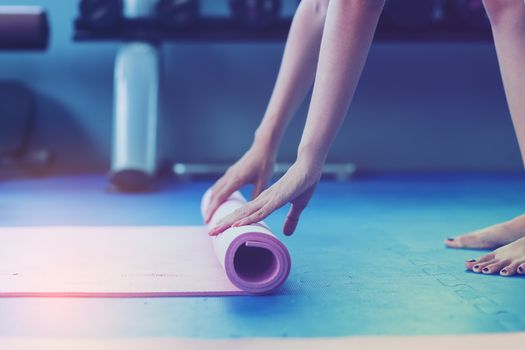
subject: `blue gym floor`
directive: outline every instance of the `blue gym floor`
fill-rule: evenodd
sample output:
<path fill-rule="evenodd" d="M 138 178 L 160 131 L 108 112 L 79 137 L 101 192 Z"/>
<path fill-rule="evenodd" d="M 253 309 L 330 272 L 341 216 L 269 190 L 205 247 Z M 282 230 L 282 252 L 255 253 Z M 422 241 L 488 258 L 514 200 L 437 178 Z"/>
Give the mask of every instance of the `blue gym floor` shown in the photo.
<path fill-rule="evenodd" d="M 259 297 L 162 298 L 126 299 L 62 299 L 58 298 L 0 299 L 0 336 L 69 337 L 146 337 L 170 336 L 206 338 L 267 337 L 315 337 L 353 335 L 422 335 L 525 331 L 524 277 L 509 278 L 473 274 L 464 271 L 463 262 L 483 252 L 444 249 L 442 241 L 445 237 L 505 220 L 525 212 L 525 178 L 508 176 L 472 176 L 376 177 L 344 183 L 323 182 L 302 219 L 297 234 L 289 238 L 279 235 L 290 249 L 293 263 L 292 271 L 284 288 L 275 295 Z M 200 225 L 199 201 L 209 182 L 186 183 L 164 182 L 154 193 L 133 195 L 106 192 L 106 179 L 101 176 L 79 176 L 6 181 L 0 182 L 0 225 Z M 266 221 L 279 234 L 285 212 L 283 208 Z"/>

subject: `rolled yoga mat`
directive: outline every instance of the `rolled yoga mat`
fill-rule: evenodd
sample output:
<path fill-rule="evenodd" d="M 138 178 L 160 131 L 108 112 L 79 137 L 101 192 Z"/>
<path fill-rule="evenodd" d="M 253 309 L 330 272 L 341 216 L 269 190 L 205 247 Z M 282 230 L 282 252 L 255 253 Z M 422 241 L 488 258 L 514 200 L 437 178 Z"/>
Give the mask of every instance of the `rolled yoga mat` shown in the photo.
<path fill-rule="evenodd" d="M 252 225 L 229 228 L 219 235 L 211 238 L 215 252 L 231 282 L 240 289 L 252 293 L 267 293 L 282 285 L 288 276 L 291 265 L 290 255 L 284 244 L 277 239 L 266 224 L 262 221 Z M 240 192 L 235 192 L 215 211 L 208 225 L 210 230 L 220 220 L 242 206 L 247 203 L 245 199 Z M 210 201 L 211 189 L 205 193 L 201 203 L 201 211 L 204 216 Z"/>
<path fill-rule="evenodd" d="M 209 228 L 205 226 L 136 227 L 0 227 L 0 297 L 137 297 L 239 295 L 269 293 L 284 283 L 290 270 L 290 256 L 284 245 L 275 237 L 264 223 L 229 229 L 216 238 L 207 236 Z M 240 193 L 235 193 L 214 213 L 211 225 L 241 206 L 246 202 Z M 210 195 L 208 191 L 202 200 L 202 209 L 206 209 Z"/>

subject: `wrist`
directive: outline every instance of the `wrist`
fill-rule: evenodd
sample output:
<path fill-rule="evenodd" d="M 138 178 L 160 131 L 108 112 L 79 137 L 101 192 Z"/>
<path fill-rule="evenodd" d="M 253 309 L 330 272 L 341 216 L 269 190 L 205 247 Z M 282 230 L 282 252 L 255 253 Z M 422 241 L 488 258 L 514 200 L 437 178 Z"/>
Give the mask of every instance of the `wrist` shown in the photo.
<path fill-rule="evenodd" d="M 271 154 L 275 156 L 278 150 L 280 142 L 280 138 L 276 137 L 275 133 L 269 132 L 259 128 L 255 133 L 252 145 L 252 148 L 258 149 Z"/>
<path fill-rule="evenodd" d="M 322 148 L 315 145 L 309 144 L 300 144 L 298 149 L 297 156 L 297 162 L 308 164 L 309 166 L 316 167 L 321 167 L 324 162 L 326 158 L 327 154 Z"/>

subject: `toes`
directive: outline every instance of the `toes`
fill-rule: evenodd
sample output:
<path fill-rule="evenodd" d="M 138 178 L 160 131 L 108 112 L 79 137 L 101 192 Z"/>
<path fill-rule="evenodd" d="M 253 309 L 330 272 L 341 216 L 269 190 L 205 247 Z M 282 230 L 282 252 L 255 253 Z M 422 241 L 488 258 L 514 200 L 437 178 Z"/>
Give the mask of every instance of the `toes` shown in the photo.
<path fill-rule="evenodd" d="M 463 235 L 455 237 L 450 237 L 446 239 L 445 244 L 447 247 L 452 248 L 478 248 L 478 245 L 476 241 L 476 237 L 471 234 L 465 234 L 467 235 Z"/>
<path fill-rule="evenodd" d="M 525 215 L 519 220 L 516 219 L 511 222 L 506 222 L 498 224 L 478 230 L 473 231 L 466 234 L 451 238 L 445 239 L 445 246 L 452 248 L 490 249 L 496 248 L 504 245 L 523 237 L 523 232 L 525 225 Z M 515 220 L 518 223 L 514 223 Z"/>
<path fill-rule="evenodd" d="M 465 263 L 467 269 L 475 272 L 479 272 L 479 270 L 485 266 L 487 262 L 491 262 L 494 258 L 495 257 L 493 253 L 491 253 L 483 256 L 477 259 L 473 259 L 465 262 L 467 263 Z M 484 265 L 482 266 L 479 265 Z"/>
<path fill-rule="evenodd" d="M 509 264 L 500 271 L 500 275 L 503 276 L 511 276 L 516 274 L 519 266 L 522 263 L 520 262 L 514 262 Z"/>
<path fill-rule="evenodd" d="M 484 274 L 492 274 L 499 273 L 503 268 L 509 264 L 509 260 L 505 260 L 501 261 L 497 261 L 489 264 L 485 266 L 480 270 Z"/>
<path fill-rule="evenodd" d="M 460 238 L 454 238 L 448 237 L 444 242 L 445 245 L 450 248 L 461 248 L 464 246 L 462 246 Z"/>
<path fill-rule="evenodd" d="M 475 260 L 479 263 L 483 263 L 488 262 L 495 259 L 495 257 L 494 253 L 490 253 L 485 255 Z"/>
<path fill-rule="evenodd" d="M 487 262 L 479 262 L 475 264 L 472 268 L 472 271 L 477 273 L 481 273 L 484 268 L 489 265 L 495 262 L 494 260 L 491 260 Z"/>
<path fill-rule="evenodd" d="M 519 265 L 517 269 L 517 273 L 521 275 L 524 275 L 525 273 L 525 263 L 523 263 Z"/>
<path fill-rule="evenodd" d="M 473 260 L 469 260 L 465 262 L 465 266 L 467 270 L 472 270 L 474 266 L 478 263 L 476 259 L 471 259 Z"/>
<path fill-rule="evenodd" d="M 476 232 L 477 233 L 472 233 L 455 237 L 450 237 L 445 240 L 445 245 L 450 248 L 461 248 L 482 249 L 486 249 L 495 248 L 494 244 L 489 243 L 485 241 L 480 233 Z"/>

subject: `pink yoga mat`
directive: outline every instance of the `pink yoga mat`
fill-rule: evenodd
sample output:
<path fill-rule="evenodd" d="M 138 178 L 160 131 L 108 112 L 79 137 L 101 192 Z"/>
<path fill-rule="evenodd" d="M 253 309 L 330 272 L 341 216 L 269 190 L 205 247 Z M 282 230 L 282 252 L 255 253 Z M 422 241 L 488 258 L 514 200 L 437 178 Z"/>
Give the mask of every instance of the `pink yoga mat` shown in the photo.
<path fill-rule="evenodd" d="M 0 297 L 66 296 L 89 297 L 119 297 L 236 295 L 269 293 L 285 282 L 290 269 L 290 257 L 286 248 L 270 231 L 264 223 L 229 229 L 216 238 L 209 238 L 207 226 L 181 227 L 10 227 L 0 228 Z M 214 213 L 211 225 L 246 202 L 240 193 L 236 193 Z M 205 210 L 210 193 L 206 192 L 201 207 Z"/>
<path fill-rule="evenodd" d="M 284 244 L 276 238 L 265 223 L 261 221 L 256 224 L 239 227 L 231 227 L 218 236 L 211 238 L 216 255 L 221 263 L 230 281 L 240 289 L 250 293 L 267 293 L 275 289 L 284 283 L 290 271 L 291 263 L 290 256 Z M 244 205 L 246 201 L 240 192 L 235 192 L 216 210 L 209 223 L 209 228 L 213 228 L 218 221 Z M 203 197 L 201 204 L 201 213 L 206 212 L 212 190 L 208 190 Z"/>

